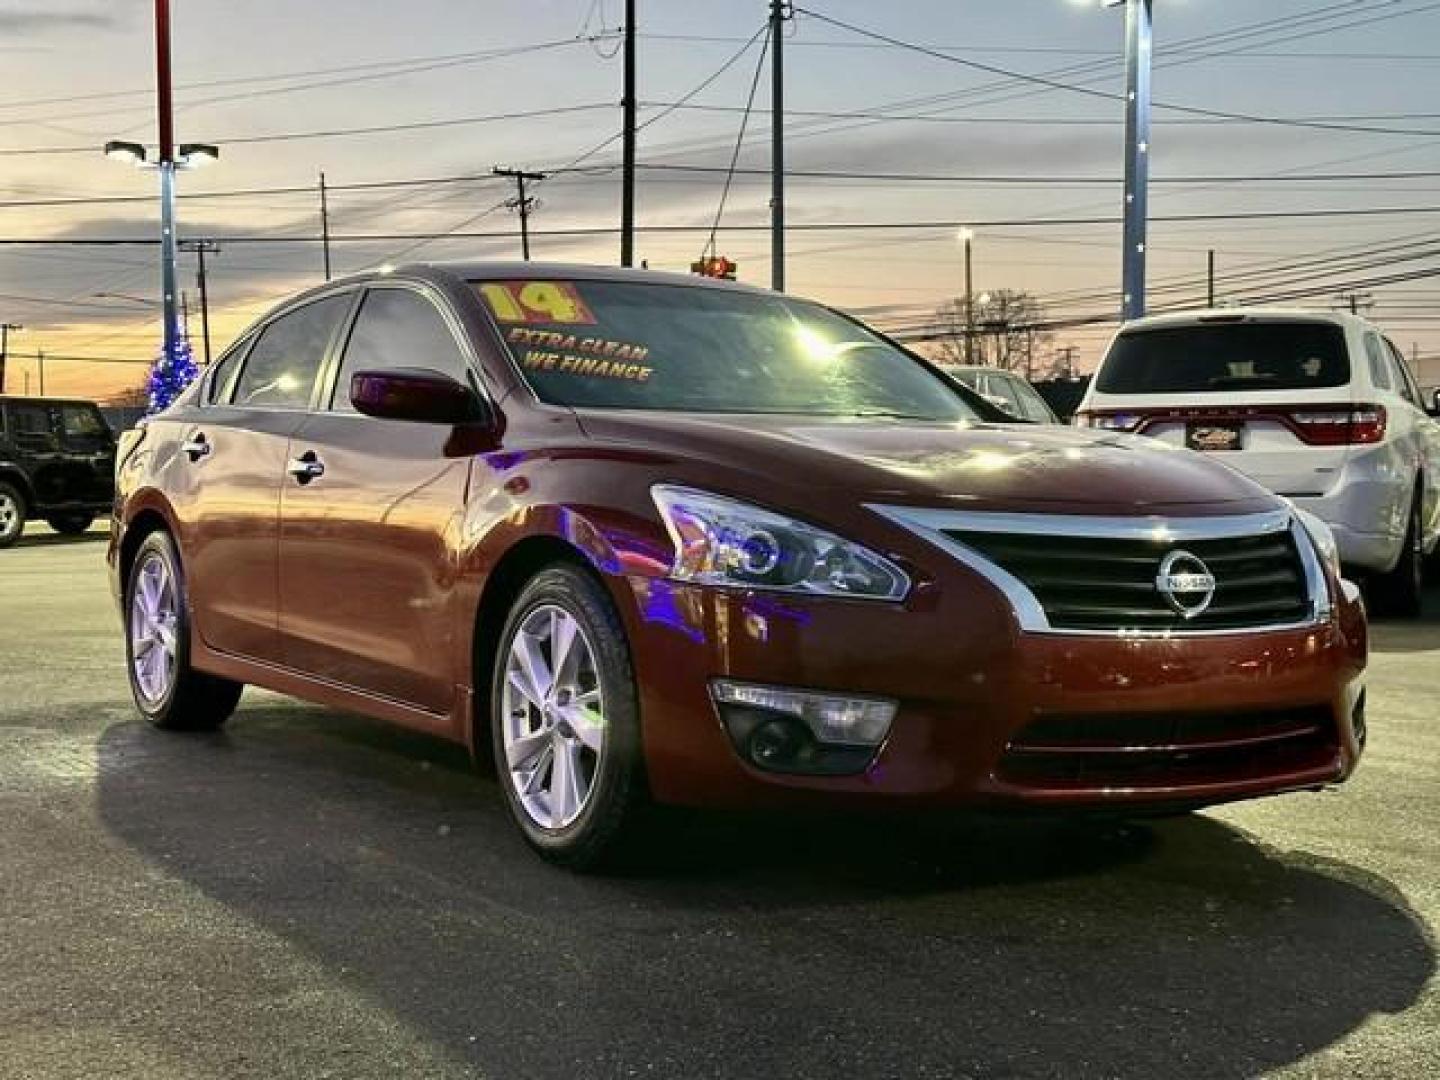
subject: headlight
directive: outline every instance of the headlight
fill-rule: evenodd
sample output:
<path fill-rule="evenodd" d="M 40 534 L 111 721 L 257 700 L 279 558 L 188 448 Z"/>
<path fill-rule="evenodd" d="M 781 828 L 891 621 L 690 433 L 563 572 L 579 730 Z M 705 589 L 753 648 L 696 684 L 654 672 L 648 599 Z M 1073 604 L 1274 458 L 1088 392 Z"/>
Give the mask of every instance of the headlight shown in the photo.
<path fill-rule="evenodd" d="M 877 553 L 812 526 L 732 499 L 684 488 L 656 484 L 651 492 L 676 549 L 671 574 L 677 579 L 707 584 L 873 599 L 901 600 L 911 585 L 904 572 Z"/>
<path fill-rule="evenodd" d="M 1343 577 L 1336 539 L 1332 530 L 1324 521 L 1309 511 L 1294 507 L 1293 512 L 1302 525 L 1312 541 L 1320 558 L 1331 570 L 1336 578 Z"/>

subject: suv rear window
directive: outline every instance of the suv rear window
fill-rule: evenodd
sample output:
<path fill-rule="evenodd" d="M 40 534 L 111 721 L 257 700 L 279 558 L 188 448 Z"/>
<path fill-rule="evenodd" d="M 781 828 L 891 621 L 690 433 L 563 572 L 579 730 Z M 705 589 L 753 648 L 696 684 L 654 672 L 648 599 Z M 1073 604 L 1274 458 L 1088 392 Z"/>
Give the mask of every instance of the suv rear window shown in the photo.
<path fill-rule="evenodd" d="M 1102 366 L 1096 388 L 1102 392 L 1122 394 L 1179 393 L 1320 389 L 1345 385 L 1351 377 L 1343 329 L 1333 323 L 1305 321 L 1271 321 L 1178 326 L 1125 332 L 1117 338 Z"/>
<path fill-rule="evenodd" d="M 976 414 L 949 383 L 909 354 L 845 318 L 818 305 L 767 293 L 667 284 L 586 280 L 578 281 L 492 281 L 475 285 L 499 327 L 520 371 L 543 401 L 570 406 L 740 413 L 804 413 L 837 416 L 897 416 L 950 421 L 973 419 Z"/>

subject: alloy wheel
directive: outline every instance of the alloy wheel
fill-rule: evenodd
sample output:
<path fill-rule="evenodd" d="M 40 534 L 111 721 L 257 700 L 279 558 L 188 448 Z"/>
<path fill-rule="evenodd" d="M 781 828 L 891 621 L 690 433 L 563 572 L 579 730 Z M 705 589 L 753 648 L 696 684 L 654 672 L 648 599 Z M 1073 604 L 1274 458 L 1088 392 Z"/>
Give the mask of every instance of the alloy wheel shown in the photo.
<path fill-rule="evenodd" d="M 0 539 L 8 539 L 21 523 L 21 511 L 13 496 L 6 492 L 0 492 Z"/>
<path fill-rule="evenodd" d="M 518 626 L 507 651 L 501 718 L 506 771 L 522 806 L 535 824 L 551 830 L 567 827 L 579 817 L 593 794 L 606 735 L 604 703 L 594 650 L 577 618 L 556 604 L 542 604 L 527 614 Z"/>
<path fill-rule="evenodd" d="M 139 567 L 132 593 L 129 614 L 132 676 L 140 695 L 148 705 L 155 705 L 162 701 L 170 691 L 177 672 L 177 630 L 178 608 L 174 578 L 166 561 L 159 554 L 151 553 Z"/>

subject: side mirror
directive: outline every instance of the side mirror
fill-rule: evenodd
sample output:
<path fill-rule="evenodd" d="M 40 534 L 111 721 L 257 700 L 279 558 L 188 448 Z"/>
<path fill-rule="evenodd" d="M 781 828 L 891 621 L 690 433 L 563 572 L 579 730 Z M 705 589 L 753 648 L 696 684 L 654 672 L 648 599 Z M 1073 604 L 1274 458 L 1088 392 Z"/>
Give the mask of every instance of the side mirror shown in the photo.
<path fill-rule="evenodd" d="M 352 377 L 349 391 L 352 404 L 359 413 L 376 418 L 451 425 L 482 424 L 491 419 L 484 405 L 472 389 L 444 374 L 427 368 L 397 368 L 356 372 Z"/>

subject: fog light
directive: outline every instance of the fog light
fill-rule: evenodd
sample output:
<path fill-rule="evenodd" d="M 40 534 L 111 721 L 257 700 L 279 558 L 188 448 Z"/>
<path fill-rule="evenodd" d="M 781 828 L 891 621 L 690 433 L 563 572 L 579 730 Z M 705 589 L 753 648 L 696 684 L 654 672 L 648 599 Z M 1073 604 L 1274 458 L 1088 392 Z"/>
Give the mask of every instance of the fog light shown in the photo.
<path fill-rule="evenodd" d="M 771 772 L 837 776 L 861 773 L 869 766 L 890 728 L 897 706 L 893 701 L 832 695 L 716 680 L 711 686 L 718 713 L 739 754 L 756 767 Z"/>
<path fill-rule="evenodd" d="M 817 742 L 828 745 L 877 746 L 886 738 L 898 704 L 892 700 L 834 695 L 735 682 L 727 680 L 714 680 L 712 688 L 716 702 L 752 707 L 795 717 L 806 725 Z"/>

